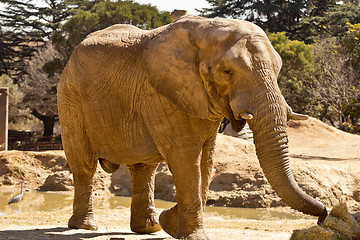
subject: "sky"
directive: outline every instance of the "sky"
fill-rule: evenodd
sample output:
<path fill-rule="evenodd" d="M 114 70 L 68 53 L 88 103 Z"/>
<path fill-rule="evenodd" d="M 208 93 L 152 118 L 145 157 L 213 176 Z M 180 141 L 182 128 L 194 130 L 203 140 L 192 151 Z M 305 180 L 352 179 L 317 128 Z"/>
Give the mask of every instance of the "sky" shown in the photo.
<path fill-rule="evenodd" d="M 195 15 L 199 15 L 199 13 L 194 9 L 199 9 L 203 8 L 210 7 L 209 3 L 205 0 L 133 0 L 136 2 L 143 4 L 150 4 L 154 6 L 156 6 L 159 11 L 167 11 L 171 12 L 176 9 L 181 10 L 187 10 L 189 15 L 190 14 Z M 42 4 L 42 0 L 33 0 L 40 5 Z M 4 8 L 2 7 L 4 6 L 0 5 L 0 9 Z"/>
<path fill-rule="evenodd" d="M 167 11 L 171 12 L 176 9 L 181 10 L 187 10 L 189 14 L 196 15 L 200 14 L 194 9 L 199 9 L 209 7 L 209 3 L 205 0 L 133 0 L 136 2 L 143 4 L 150 4 L 157 7 L 158 10 L 163 11 Z"/>

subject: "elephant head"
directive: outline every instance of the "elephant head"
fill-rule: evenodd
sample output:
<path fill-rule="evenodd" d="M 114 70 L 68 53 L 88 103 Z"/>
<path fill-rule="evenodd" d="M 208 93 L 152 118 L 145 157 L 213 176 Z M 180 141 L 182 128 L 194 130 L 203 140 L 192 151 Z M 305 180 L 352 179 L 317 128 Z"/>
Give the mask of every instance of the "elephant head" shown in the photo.
<path fill-rule="evenodd" d="M 269 182 L 278 195 L 291 207 L 304 213 L 319 216 L 320 221 L 326 217 L 327 213 L 326 208 L 318 201 L 309 196 L 301 190 L 295 181 L 289 166 L 288 137 L 286 127 L 286 123 L 289 118 L 302 119 L 306 116 L 293 113 L 281 93 L 277 83 L 277 78 L 282 64 L 282 60 L 271 44 L 266 35 L 259 27 L 246 21 L 223 19 L 210 19 L 186 16 L 181 18 L 172 24 L 154 38 L 145 49 L 144 53 L 150 84 L 160 93 L 172 101 L 179 109 L 193 117 L 215 121 L 225 116 L 229 119 L 235 131 L 239 131 L 247 121 L 254 134 L 254 140 L 257 156 L 264 173 Z"/>

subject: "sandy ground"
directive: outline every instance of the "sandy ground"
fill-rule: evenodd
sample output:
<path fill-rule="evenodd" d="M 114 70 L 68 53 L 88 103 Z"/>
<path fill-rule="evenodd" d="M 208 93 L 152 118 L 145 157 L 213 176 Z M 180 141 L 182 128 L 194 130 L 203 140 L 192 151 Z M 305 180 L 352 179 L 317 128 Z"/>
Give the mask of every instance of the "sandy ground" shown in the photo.
<path fill-rule="evenodd" d="M 78 230 L 72 230 L 67 228 L 67 221 L 71 217 L 72 209 L 71 204 L 69 204 L 70 193 L 58 193 L 60 201 L 64 202 L 64 207 L 54 207 L 58 209 L 51 211 L 47 209 L 29 211 L 28 208 L 37 209 L 36 206 L 40 206 L 44 203 L 43 199 L 37 200 L 30 193 L 35 191 L 25 191 L 23 200 L 15 205 L 6 206 L 9 214 L 0 216 L 0 239 L 42 239 L 138 239 L 173 239 L 163 231 L 153 234 L 143 235 L 132 233 L 129 227 L 130 221 L 130 212 L 129 208 L 121 206 L 111 209 L 108 199 L 110 192 L 98 191 L 94 195 L 94 213 L 95 219 L 99 227 L 98 231 Z M 246 219 L 237 218 L 221 215 L 215 212 L 207 212 L 204 216 L 205 227 L 209 237 L 212 239 L 222 239 L 226 240 L 235 239 L 289 239 L 293 229 L 301 229 L 309 227 L 316 223 L 316 219 L 311 217 L 300 214 L 296 214 L 299 218 L 289 219 L 282 219 L 275 217 L 264 216 L 262 220 Z M 287 213 L 294 212 L 287 208 L 277 208 L 277 212 Z M 157 208 L 159 214 L 164 208 Z M 10 188 L 6 188 L 7 194 Z M 171 206 L 175 203 L 169 203 Z M 47 204 L 51 204 L 49 200 Z M 62 197 L 65 194 L 66 198 Z"/>
<path fill-rule="evenodd" d="M 54 212 L 37 211 L 23 214 L 13 214 L 4 216 L 0 216 L 0 239 L 24 239 L 25 235 L 27 239 L 160 239 L 173 239 L 163 231 L 154 234 L 142 235 L 132 233 L 129 227 L 129 209 L 124 207 L 119 208 L 115 210 L 101 209 L 97 206 L 94 212 L 99 228 L 97 231 L 80 230 L 71 230 L 67 228 L 67 221 L 71 215 L 71 209 L 65 209 Z M 235 239 L 289 239 L 293 229 L 299 229 L 306 228 L 316 223 L 316 219 L 277 220 L 260 220 L 230 219 L 223 217 L 215 216 L 212 214 L 205 214 L 205 225 L 208 235 L 212 239 L 222 239 L 226 240 Z"/>
<path fill-rule="evenodd" d="M 300 122 L 291 122 L 289 130 L 291 164 L 295 170 L 294 174 L 301 187 L 323 201 L 329 208 L 342 198 L 351 203 L 353 211 L 360 211 L 359 205 L 360 201 L 360 136 L 342 132 L 326 125 L 315 119 Z M 144 239 L 171 239 L 164 231 L 149 235 L 140 235 L 132 233 L 129 228 L 129 209 L 122 206 L 112 211 L 95 196 L 94 203 L 95 218 L 99 227 L 98 231 L 73 230 L 67 229 L 67 222 L 71 215 L 72 210 L 70 206 L 53 212 L 41 211 L 14 213 L 0 216 L 0 239 Z M 289 239 L 293 230 L 306 228 L 316 224 L 316 218 L 280 219 L 250 220 L 246 219 L 232 218 L 206 213 L 204 217 L 204 224 L 210 239 Z M 44 153 L 33 154 L 43 161 L 42 163 L 34 163 L 29 156 L 22 153 L 0 153 L 0 193 L 6 189 L 18 189 L 20 179 L 27 179 L 29 189 L 35 189 L 43 184 L 48 174 L 58 171 L 63 171 L 66 167 L 60 158 L 50 158 Z M 248 173 L 250 181 L 254 174 L 258 175 L 259 169 L 253 147 L 244 141 L 223 136 L 219 136 L 217 151 L 214 156 L 218 158 L 215 164 L 214 176 L 219 178 L 220 182 L 227 177 L 240 177 L 234 174 L 242 169 L 242 174 Z M 218 189 L 220 185 L 213 186 L 212 195 L 214 202 L 222 203 L 219 195 L 230 198 L 244 193 L 244 187 L 239 185 L 235 186 L 223 186 L 230 189 L 225 193 Z M 110 182 L 101 173 L 96 180 L 97 189 L 107 190 Z M 262 204 L 272 205 L 279 202 L 275 197 L 260 201 L 257 194 L 255 200 Z M 256 191 L 262 191 L 271 196 L 271 191 L 263 183 Z M 250 189 L 245 197 L 249 198 L 254 191 Z M 238 196 L 233 202 L 239 201 Z M 24 170 L 24 163 L 28 164 Z M 244 159 L 239 161 L 239 156 Z M 13 165 L 9 167 L 11 160 Z"/>

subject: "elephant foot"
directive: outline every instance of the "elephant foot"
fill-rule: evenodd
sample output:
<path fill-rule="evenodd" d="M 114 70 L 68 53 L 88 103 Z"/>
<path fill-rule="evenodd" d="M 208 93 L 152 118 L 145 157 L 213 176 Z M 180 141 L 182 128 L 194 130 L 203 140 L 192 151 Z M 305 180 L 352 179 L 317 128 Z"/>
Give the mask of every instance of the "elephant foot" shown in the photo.
<path fill-rule="evenodd" d="M 160 219 L 159 217 L 160 224 L 164 231 L 173 237 L 175 237 L 177 232 L 178 224 L 178 218 L 177 205 L 176 205 L 170 209 L 166 210 L 164 210 L 160 215 Z"/>
<path fill-rule="evenodd" d="M 180 228 L 179 230 L 178 217 L 178 209 L 176 204 L 173 208 L 166 210 L 164 210 L 160 215 L 160 219 L 159 217 L 160 224 L 164 231 L 170 235 L 175 238 L 181 239 L 194 240 L 209 240 L 209 239 L 204 230 L 202 227 L 196 230 L 189 234 L 190 233 L 182 232 Z"/>
<path fill-rule="evenodd" d="M 135 213 L 132 213 L 130 226 L 132 231 L 138 233 L 143 234 L 147 234 L 157 232 L 161 230 L 162 230 L 162 228 L 157 219 L 158 219 L 158 214 L 156 213 L 154 209 L 151 209 L 149 213 L 147 213 L 143 211 L 139 211 L 138 214 L 132 215 Z"/>
<path fill-rule="evenodd" d="M 82 229 L 93 230 L 97 230 L 98 228 L 94 220 L 92 212 L 91 214 L 79 215 L 75 215 L 74 213 L 68 222 L 68 227 L 72 229 Z"/>

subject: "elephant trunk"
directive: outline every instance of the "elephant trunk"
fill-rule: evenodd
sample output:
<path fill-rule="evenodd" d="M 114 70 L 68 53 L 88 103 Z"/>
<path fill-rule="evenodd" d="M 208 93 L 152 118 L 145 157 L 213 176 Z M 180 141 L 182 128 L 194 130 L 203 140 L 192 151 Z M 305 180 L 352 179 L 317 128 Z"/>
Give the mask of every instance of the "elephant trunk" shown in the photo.
<path fill-rule="evenodd" d="M 286 203 L 291 207 L 306 214 L 320 217 L 320 220 L 326 217 L 327 213 L 325 208 L 322 203 L 311 197 L 301 190 L 297 184 L 293 176 L 290 168 L 288 146 L 288 140 L 286 130 L 277 126 L 278 129 L 271 133 L 264 133 L 260 130 L 258 131 L 254 131 L 254 140 L 256 148 L 256 152 L 262 169 L 271 186 L 275 191 L 283 200 Z"/>
<path fill-rule="evenodd" d="M 287 110 L 286 103 L 277 87 L 273 85 L 269 87 L 269 82 L 262 87 L 263 91 L 257 95 L 258 99 L 258 106 L 254 106 L 254 118 L 247 121 L 254 134 L 254 141 L 256 149 L 256 153 L 263 171 L 270 184 L 277 194 L 291 207 L 306 214 L 315 216 L 319 216 L 319 222 L 323 221 L 327 215 L 327 211 L 323 204 L 308 195 L 297 185 L 290 168 L 288 145 L 288 137 L 286 128 L 287 116 Z"/>

